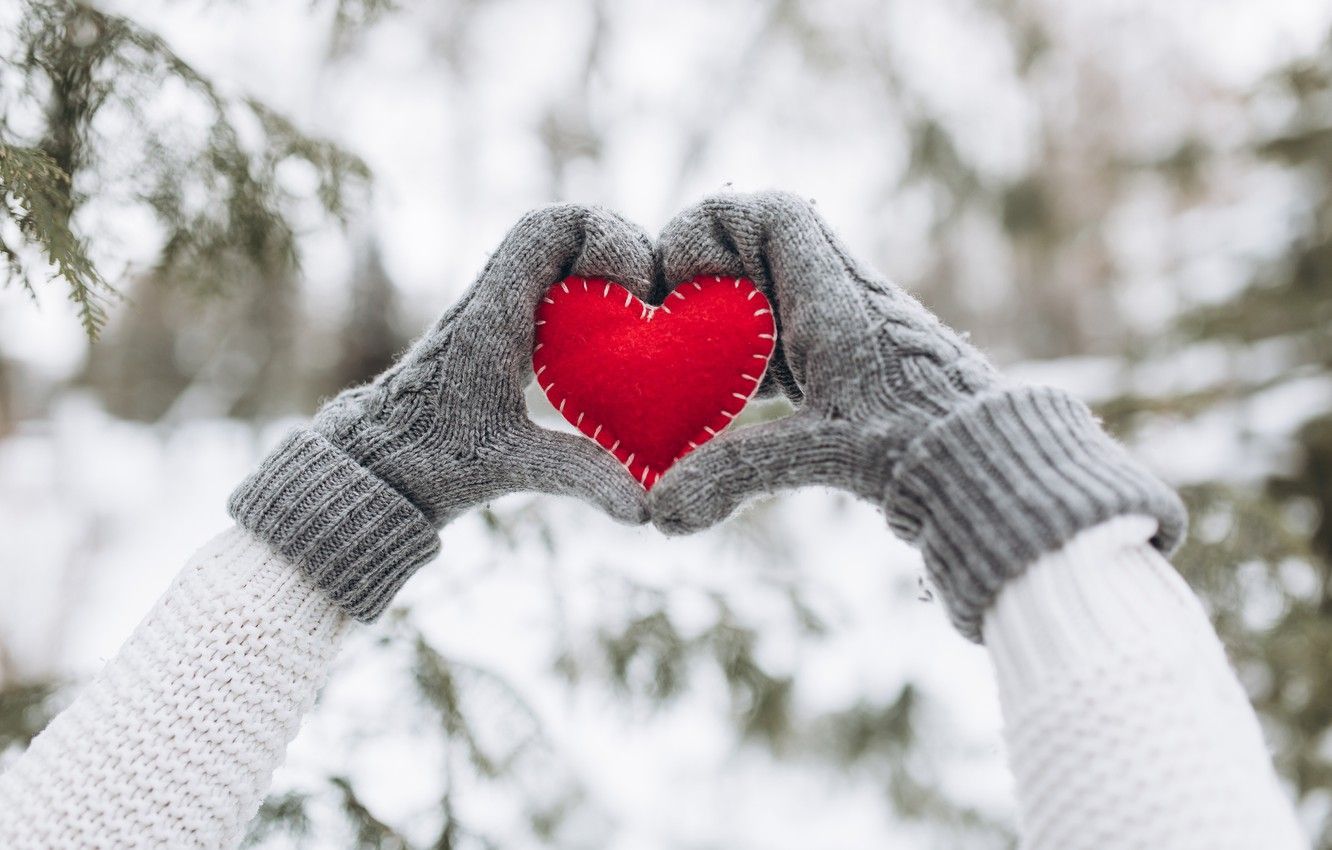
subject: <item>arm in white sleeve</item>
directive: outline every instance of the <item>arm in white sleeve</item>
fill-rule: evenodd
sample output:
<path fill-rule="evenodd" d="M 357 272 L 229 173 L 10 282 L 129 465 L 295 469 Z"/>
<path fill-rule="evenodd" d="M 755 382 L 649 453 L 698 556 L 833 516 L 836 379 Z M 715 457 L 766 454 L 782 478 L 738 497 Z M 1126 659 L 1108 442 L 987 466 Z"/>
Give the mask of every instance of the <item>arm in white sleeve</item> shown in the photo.
<path fill-rule="evenodd" d="M 1199 602 L 1168 562 L 1147 541 L 1156 529 L 1153 519 L 1126 515 L 1084 531 L 1058 551 L 1038 560 L 1025 574 L 1007 584 L 984 619 L 984 637 L 996 667 L 1010 762 L 1016 780 L 1025 846 L 1034 850 L 1149 848 L 1156 850 L 1294 850 L 1309 847 L 1299 831 L 1292 806 L 1278 783 L 1254 713 Z"/>
<path fill-rule="evenodd" d="M 223 533 L 197 553 L 112 660 L 0 778 L 0 846 L 8 850 L 70 850 L 86 848 L 233 848 L 239 843 L 292 739 L 326 677 L 349 621 L 311 582 L 260 541 L 238 528 Z"/>

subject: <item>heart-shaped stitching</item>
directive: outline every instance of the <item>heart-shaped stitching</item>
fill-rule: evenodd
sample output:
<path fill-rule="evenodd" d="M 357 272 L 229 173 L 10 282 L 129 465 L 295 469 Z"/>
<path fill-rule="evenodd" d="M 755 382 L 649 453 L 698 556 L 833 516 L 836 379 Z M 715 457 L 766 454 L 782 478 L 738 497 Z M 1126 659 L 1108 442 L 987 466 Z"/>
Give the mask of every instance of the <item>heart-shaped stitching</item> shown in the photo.
<path fill-rule="evenodd" d="M 620 285 L 606 279 L 570 277 L 550 288 L 536 310 L 533 366 L 537 381 L 549 401 L 575 428 L 613 454 L 645 488 L 650 489 L 672 464 L 728 427 L 758 389 L 775 346 L 776 332 L 771 304 L 749 279 L 708 275 L 679 285 L 658 307 L 644 303 Z"/>

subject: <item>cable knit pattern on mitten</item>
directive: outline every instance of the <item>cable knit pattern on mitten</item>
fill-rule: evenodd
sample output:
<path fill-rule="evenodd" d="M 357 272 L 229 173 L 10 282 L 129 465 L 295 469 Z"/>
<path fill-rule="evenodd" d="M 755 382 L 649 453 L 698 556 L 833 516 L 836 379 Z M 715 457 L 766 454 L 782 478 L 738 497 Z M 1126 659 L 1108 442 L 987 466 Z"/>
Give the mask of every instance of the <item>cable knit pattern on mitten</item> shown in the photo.
<path fill-rule="evenodd" d="M 894 532 L 922 550 L 928 571 L 953 622 L 968 639 L 981 640 L 981 620 L 1000 590 L 1042 554 L 1057 550 L 1076 533 L 1119 515 L 1145 514 L 1158 520 L 1152 543 L 1168 555 L 1182 541 L 1187 517 L 1181 500 L 1105 433 L 1087 406 L 1061 390 L 1013 385 L 1003 380 L 981 351 L 941 322 L 907 292 L 852 256 L 810 203 L 782 192 L 717 195 L 680 214 L 664 229 L 659 244 L 664 279 L 670 283 L 708 273 L 748 277 L 770 298 L 777 311 L 778 343 L 769 373 L 798 409 L 794 416 L 728 433 L 695 449 L 662 477 L 651 493 L 653 523 L 669 533 L 695 532 L 722 519 L 750 496 L 801 486 L 831 484 L 882 507 Z"/>
<path fill-rule="evenodd" d="M 237 845 L 327 672 L 348 620 L 306 576 L 245 531 L 233 528 L 197 553 L 110 663 L 50 725 L 0 779 L 0 846 L 8 850 L 63 850 L 67 848 L 229 848 Z"/>

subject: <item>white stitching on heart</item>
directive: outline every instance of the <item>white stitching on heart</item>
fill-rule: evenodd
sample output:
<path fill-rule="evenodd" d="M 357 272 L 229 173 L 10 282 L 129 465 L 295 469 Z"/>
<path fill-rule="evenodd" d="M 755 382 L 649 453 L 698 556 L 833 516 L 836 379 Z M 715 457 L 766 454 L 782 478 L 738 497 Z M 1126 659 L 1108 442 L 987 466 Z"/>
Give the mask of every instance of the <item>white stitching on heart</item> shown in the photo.
<path fill-rule="evenodd" d="M 740 377 L 749 380 L 748 394 L 733 390 L 732 396 L 742 400 L 735 410 L 723 410 L 718 414 L 726 420 L 719 428 L 712 425 L 705 426 L 701 434 L 706 434 L 705 440 L 713 436 L 730 424 L 761 386 L 761 377 L 765 372 L 772 355 L 775 351 L 775 324 L 772 333 L 758 333 L 757 338 L 772 342 L 765 354 L 752 354 L 753 358 L 763 360 L 763 366 L 758 378 L 742 372 Z M 756 295 L 762 294 L 750 280 L 752 291 L 746 295 L 746 300 L 751 300 Z M 773 311 L 770 308 L 754 312 L 753 316 L 770 315 Z M 690 441 L 690 450 L 697 448 L 699 443 L 698 438 Z M 675 460 L 679 460 L 689 450 L 682 450 Z M 735 278 L 734 282 L 738 288 L 740 278 Z"/>
<path fill-rule="evenodd" d="M 750 383 L 748 394 L 733 390 L 731 395 L 740 402 L 735 410 L 721 410 L 718 415 L 726 420 L 724 424 L 716 428 L 711 424 L 705 425 L 702 432 L 708 435 L 706 439 L 717 436 L 735 418 L 757 391 L 776 345 L 770 346 L 767 354 L 754 353 L 751 357 L 765 361 L 758 377 L 742 372 L 739 376 Z M 610 452 L 632 473 L 632 464 L 637 457 L 636 453 L 631 453 L 622 460 L 618 454 L 622 441 L 615 438 L 609 447 L 599 439 L 604 430 L 604 426 L 598 423 L 590 436 L 593 440 Z M 649 489 L 648 474 L 652 473 L 652 486 L 659 482 L 663 473 L 644 464 L 638 477 L 640 484 Z M 652 321 L 658 308 L 669 314 L 673 312 L 664 305 L 643 304 L 640 313 L 640 320 Z M 698 448 L 700 444 L 698 438 L 687 441 L 689 447 L 681 451 L 672 462 L 677 461 L 690 451 Z M 560 399 L 557 410 L 568 420 L 576 414 L 572 409 L 565 415 L 568 399 Z M 579 410 L 572 424 L 582 433 L 581 425 L 586 416 L 586 412 Z M 759 333 L 756 338 L 776 343 L 775 333 Z M 687 300 L 682 284 L 670 293 L 682 300 Z M 771 315 L 773 310 L 765 308 L 754 312 L 752 316 Z M 612 282 L 606 280 L 601 297 L 608 297 Z M 749 281 L 753 288 L 745 300 L 750 300 L 761 292 Z M 570 278 L 562 281 L 559 287 L 564 294 L 571 294 L 566 283 Z M 634 300 L 632 294 L 626 290 L 626 298 L 624 306 L 628 308 Z M 728 278 L 736 289 L 740 287 L 742 278 Z M 705 287 L 696 279 L 690 282 L 698 292 Z M 722 284 L 722 276 L 714 275 L 710 285 Z M 533 348 L 533 356 L 545 346 L 545 342 L 539 342 Z M 553 288 L 542 301 L 552 305 Z M 543 389 L 549 397 L 555 386 L 553 382 Z M 549 364 L 542 364 L 536 374 L 539 378 Z M 584 292 L 588 291 L 588 279 L 578 278 L 583 284 Z M 535 325 L 546 325 L 546 319 L 535 320 Z"/>

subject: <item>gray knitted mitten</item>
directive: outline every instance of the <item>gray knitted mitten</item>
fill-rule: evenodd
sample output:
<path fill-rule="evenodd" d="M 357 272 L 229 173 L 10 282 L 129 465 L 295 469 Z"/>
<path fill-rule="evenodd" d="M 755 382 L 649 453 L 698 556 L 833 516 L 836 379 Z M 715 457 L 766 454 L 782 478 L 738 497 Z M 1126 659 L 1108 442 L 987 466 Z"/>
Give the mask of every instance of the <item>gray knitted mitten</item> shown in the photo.
<path fill-rule="evenodd" d="M 576 496 L 598 506 L 618 520 L 635 524 L 647 520 L 645 492 L 613 457 L 587 438 L 539 429 L 527 416 L 523 390 L 532 378 L 533 311 L 548 287 L 570 274 L 614 278 L 640 298 L 649 292 L 654 260 L 651 240 L 637 227 L 602 209 L 562 204 L 527 213 L 509 233 L 469 291 L 392 367 L 368 385 L 344 391 L 317 413 L 311 426 L 293 432 L 232 495 L 229 506 L 233 519 L 299 565 L 350 615 L 366 622 L 377 617 L 409 576 L 439 550 L 437 528 L 467 509 L 512 491 L 535 491 Z"/>
<path fill-rule="evenodd" d="M 1102 429 L 1084 404 L 1057 389 L 1006 385 L 984 356 L 907 294 L 853 258 L 808 203 L 784 193 L 716 196 L 679 215 L 664 230 L 657 246 L 666 282 L 685 280 L 699 274 L 745 275 L 761 287 L 777 307 L 779 340 L 769 377 L 799 408 L 786 419 L 725 434 L 694 451 L 671 469 L 650 492 L 653 521 L 666 532 L 686 534 L 720 521 L 751 495 L 810 484 L 835 485 L 883 507 L 896 534 L 923 548 L 927 568 L 960 632 L 979 642 L 982 616 L 1005 581 L 1082 530 L 1119 514 L 1146 514 L 1160 522 L 1154 545 L 1170 552 L 1184 534 L 1186 515 L 1176 494 L 1135 462 Z"/>

